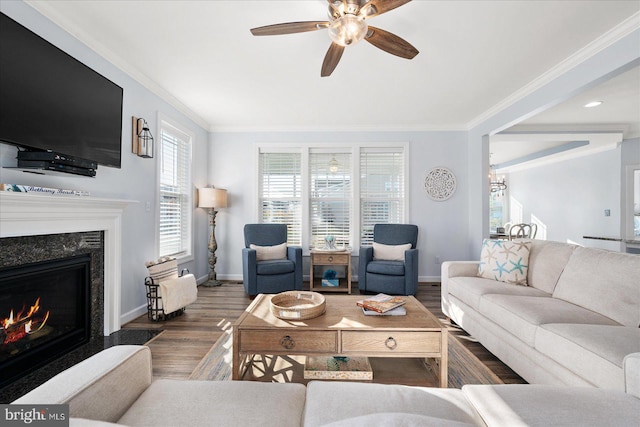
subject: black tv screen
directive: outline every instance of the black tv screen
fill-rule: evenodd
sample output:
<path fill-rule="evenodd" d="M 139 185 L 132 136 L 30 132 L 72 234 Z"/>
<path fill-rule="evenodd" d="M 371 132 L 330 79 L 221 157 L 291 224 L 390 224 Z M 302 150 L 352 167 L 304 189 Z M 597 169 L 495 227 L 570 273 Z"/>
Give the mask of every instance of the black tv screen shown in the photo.
<path fill-rule="evenodd" d="M 121 168 L 122 115 L 123 89 L 109 80 L 0 12 L 0 141 L 29 149 L 48 150 L 97 162 L 101 165 Z"/>

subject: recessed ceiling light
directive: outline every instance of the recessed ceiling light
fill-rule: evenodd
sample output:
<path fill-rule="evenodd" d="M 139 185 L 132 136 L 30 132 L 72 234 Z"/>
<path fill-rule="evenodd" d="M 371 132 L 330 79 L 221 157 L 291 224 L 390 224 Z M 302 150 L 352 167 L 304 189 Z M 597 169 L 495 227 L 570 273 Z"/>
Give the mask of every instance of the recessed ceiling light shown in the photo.
<path fill-rule="evenodd" d="M 589 108 L 590 108 L 598 106 L 602 104 L 602 101 L 593 101 L 584 105 L 584 107 Z"/>

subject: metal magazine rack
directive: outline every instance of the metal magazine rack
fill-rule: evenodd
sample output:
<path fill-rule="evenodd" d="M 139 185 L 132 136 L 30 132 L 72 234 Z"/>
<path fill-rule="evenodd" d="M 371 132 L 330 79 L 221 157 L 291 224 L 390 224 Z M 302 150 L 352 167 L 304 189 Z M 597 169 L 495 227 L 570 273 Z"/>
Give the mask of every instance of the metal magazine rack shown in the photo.
<path fill-rule="evenodd" d="M 157 284 L 151 276 L 147 276 L 145 279 L 148 318 L 152 321 L 162 321 L 174 318 L 183 314 L 186 307 L 183 307 L 170 313 L 165 313 L 162 302 L 162 298 L 159 292 L 159 281 Z M 179 277 L 189 273 L 189 269 L 184 269 L 180 272 Z"/>

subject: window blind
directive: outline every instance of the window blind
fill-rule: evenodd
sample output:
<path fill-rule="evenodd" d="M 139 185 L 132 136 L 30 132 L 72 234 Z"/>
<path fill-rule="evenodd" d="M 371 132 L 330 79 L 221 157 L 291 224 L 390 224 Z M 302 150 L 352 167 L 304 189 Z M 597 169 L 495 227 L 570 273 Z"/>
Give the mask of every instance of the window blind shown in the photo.
<path fill-rule="evenodd" d="M 324 247 L 324 236 L 331 235 L 335 237 L 336 246 L 350 246 L 350 232 L 352 221 L 352 190 L 351 153 L 331 153 L 315 152 L 311 150 L 309 157 L 309 181 L 310 185 L 309 198 L 310 233 L 310 247 Z"/>
<path fill-rule="evenodd" d="M 403 223 L 405 216 L 405 165 L 403 148 L 363 148 L 360 152 L 360 245 L 370 245 L 373 241 L 373 226 L 378 223 Z"/>
<path fill-rule="evenodd" d="M 259 156 L 259 175 L 260 179 L 259 188 L 260 220 L 264 223 L 278 223 L 287 225 L 288 239 L 288 245 L 301 245 L 302 215 L 302 187 L 301 154 L 297 152 L 293 153 L 279 152 L 275 153 L 261 152 Z"/>
<path fill-rule="evenodd" d="M 160 216 L 159 221 L 159 256 L 182 256 L 191 254 L 191 199 L 190 195 L 191 183 L 191 139 L 169 127 L 162 126 L 160 132 L 160 172 L 159 205 Z"/>

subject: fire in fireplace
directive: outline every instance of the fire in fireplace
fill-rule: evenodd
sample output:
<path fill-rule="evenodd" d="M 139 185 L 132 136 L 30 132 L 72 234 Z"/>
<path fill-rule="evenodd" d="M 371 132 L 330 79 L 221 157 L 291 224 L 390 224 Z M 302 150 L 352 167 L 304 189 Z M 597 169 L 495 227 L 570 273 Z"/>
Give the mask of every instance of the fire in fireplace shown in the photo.
<path fill-rule="evenodd" d="M 90 255 L 76 256 L 0 269 L 0 387 L 89 341 L 90 337 L 90 285 L 91 259 Z"/>
<path fill-rule="evenodd" d="M 44 317 L 36 317 L 41 308 L 40 303 L 39 297 L 26 313 L 26 305 L 20 310 L 15 317 L 13 308 L 8 317 L 4 319 L 0 319 L 0 341 L 3 345 L 7 344 L 24 342 L 32 339 L 36 339 L 37 335 L 44 327 L 51 311 L 47 311 Z M 48 331 L 46 330 L 41 333 L 45 335 Z"/>

